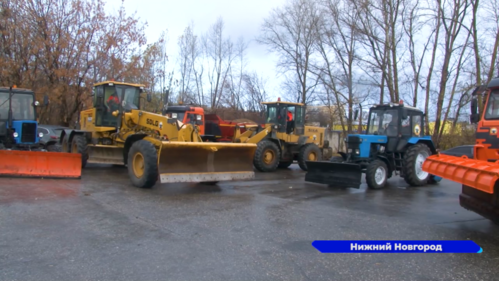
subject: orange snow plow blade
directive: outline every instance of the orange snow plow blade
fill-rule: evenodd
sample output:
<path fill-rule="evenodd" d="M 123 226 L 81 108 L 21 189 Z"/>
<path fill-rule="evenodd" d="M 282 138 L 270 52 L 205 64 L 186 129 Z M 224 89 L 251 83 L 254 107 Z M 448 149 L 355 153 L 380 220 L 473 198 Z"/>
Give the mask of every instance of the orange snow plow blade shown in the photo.
<path fill-rule="evenodd" d="M 25 177 L 36 177 L 59 178 L 73 178 L 80 179 L 82 166 L 81 154 L 77 153 L 48 152 L 36 151 L 0 150 L 0 171 L 0 175 L 4 176 Z"/>
<path fill-rule="evenodd" d="M 499 178 L 499 164 L 492 162 L 488 162 L 474 159 L 470 159 L 465 156 L 459 157 L 444 155 L 440 155 L 436 154 L 428 157 L 423 164 L 422 168 L 425 172 L 463 184 L 493 195 L 493 191 L 495 183 Z"/>

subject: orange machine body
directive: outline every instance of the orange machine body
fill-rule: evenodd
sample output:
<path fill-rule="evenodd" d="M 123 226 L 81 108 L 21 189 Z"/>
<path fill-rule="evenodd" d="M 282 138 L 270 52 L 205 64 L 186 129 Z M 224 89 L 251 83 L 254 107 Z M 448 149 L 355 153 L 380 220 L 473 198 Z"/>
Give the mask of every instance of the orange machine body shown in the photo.
<path fill-rule="evenodd" d="M 427 158 L 423 165 L 422 169 L 427 172 L 462 184 L 462 191 L 459 197 L 461 206 L 467 209 L 475 212 L 487 218 L 499 223 L 499 105 L 499 76 L 490 81 L 487 87 L 481 86 L 476 88 L 473 94 L 473 98 L 471 104 L 471 114 L 470 119 L 471 123 L 476 123 L 476 139 L 474 149 L 474 159 L 468 159 L 465 157 L 459 157 L 440 155 L 433 155 Z M 485 102 L 483 111 L 481 115 L 478 114 L 478 95 L 483 96 Z"/>
<path fill-rule="evenodd" d="M 254 127 L 254 125 L 246 122 L 236 122 L 223 120 L 221 117 L 216 114 L 205 114 L 204 109 L 200 107 L 185 105 L 175 105 L 167 107 L 166 115 L 170 118 L 175 118 L 184 123 L 189 123 L 193 122 L 198 126 L 200 135 L 201 135 L 204 141 L 225 142 L 232 142 L 237 125 L 241 133 L 245 132 L 248 127 Z"/>

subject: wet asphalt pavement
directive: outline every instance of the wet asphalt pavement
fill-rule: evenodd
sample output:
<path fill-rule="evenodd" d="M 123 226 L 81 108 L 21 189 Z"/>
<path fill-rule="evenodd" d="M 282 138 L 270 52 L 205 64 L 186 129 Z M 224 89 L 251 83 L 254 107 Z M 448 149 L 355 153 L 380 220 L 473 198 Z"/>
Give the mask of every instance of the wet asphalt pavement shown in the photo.
<path fill-rule="evenodd" d="M 458 197 L 461 188 L 458 184 L 444 180 L 437 185 L 409 189 L 403 180 L 392 178 L 385 190 L 369 191 L 364 183 L 360 189 L 334 189 L 323 185 L 303 182 L 304 172 L 295 164 L 290 169 L 268 174 L 258 173 L 255 181 L 221 183 L 217 186 L 189 184 L 158 184 L 151 190 L 137 189 L 129 183 L 126 168 L 107 166 L 90 166 L 83 171 L 82 180 L 40 180 L 0 178 L 0 280 L 258 280 L 496 280 L 499 273 L 499 226 L 459 206 Z M 482 254 L 321 254 L 311 246 L 312 240 L 456 240 L 471 239 L 483 248 Z"/>

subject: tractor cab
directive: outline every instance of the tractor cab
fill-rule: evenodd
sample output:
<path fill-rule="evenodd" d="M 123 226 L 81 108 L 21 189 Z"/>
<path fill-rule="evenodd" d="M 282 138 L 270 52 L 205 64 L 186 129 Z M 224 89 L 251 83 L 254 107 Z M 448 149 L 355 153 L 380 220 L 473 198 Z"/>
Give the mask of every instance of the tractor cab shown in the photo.
<path fill-rule="evenodd" d="M 120 118 L 124 112 L 128 112 L 140 109 L 140 95 L 144 89 L 144 85 L 133 84 L 111 81 L 106 81 L 94 85 L 93 101 L 95 110 L 95 116 L 92 116 L 91 112 L 82 112 L 87 119 L 81 120 L 85 123 L 92 120 L 92 117 L 95 117 L 95 127 L 109 127 L 118 128 Z M 148 94 L 148 101 L 150 100 L 150 96 Z"/>
<path fill-rule="evenodd" d="M 277 102 L 265 102 L 261 104 L 266 105 L 266 124 L 272 124 L 277 131 L 282 133 L 298 135 L 302 135 L 304 133 L 305 105 L 300 103 L 282 102 L 279 97 Z"/>
<path fill-rule="evenodd" d="M 369 114 L 368 125 L 366 135 L 383 135 L 389 137 L 404 137 L 402 138 L 418 137 L 422 134 L 423 122 L 424 113 L 416 108 L 405 106 L 401 104 L 391 104 L 387 105 L 378 105 L 371 108 Z"/>
<path fill-rule="evenodd" d="M 0 146 L 9 148 L 16 147 L 34 147 L 39 145 L 39 138 L 44 136 L 42 134 L 37 132 L 37 120 L 36 107 L 40 105 L 38 101 L 35 101 L 35 96 L 33 91 L 26 89 L 21 89 L 16 87 L 10 88 L 1 87 L 0 90 Z M 46 97 L 44 102 L 48 105 L 48 97 Z"/>

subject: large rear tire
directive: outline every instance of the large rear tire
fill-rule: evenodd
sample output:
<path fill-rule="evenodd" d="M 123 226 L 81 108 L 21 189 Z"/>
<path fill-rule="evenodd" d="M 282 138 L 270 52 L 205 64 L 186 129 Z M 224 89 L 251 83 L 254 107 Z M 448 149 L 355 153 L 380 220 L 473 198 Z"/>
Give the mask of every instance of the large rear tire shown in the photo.
<path fill-rule="evenodd" d="M 388 176 L 388 169 L 386 164 L 383 160 L 376 159 L 370 163 L 366 170 L 366 181 L 369 188 L 374 189 L 382 189 L 386 184 Z"/>
<path fill-rule="evenodd" d="M 131 147 L 128 154 L 128 163 L 127 167 L 130 179 L 133 185 L 140 188 L 150 188 L 155 185 L 158 179 L 159 175 L 157 161 L 157 151 L 153 144 L 146 140 L 137 140 Z"/>
<path fill-rule="evenodd" d="M 298 155 L 298 163 L 300 167 L 303 171 L 307 171 L 308 169 L 306 163 L 306 161 L 321 161 L 322 159 L 322 153 L 320 149 L 316 144 L 311 143 L 303 146 L 302 146 Z"/>
<path fill-rule="evenodd" d="M 82 168 L 86 168 L 85 167 L 87 163 L 88 157 L 87 143 L 85 137 L 82 135 L 75 135 L 72 140 L 71 143 L 71 148 L 70 152 L 73 153 L 77 153 L 81 154 L 82 162 Z"/>
<path fill-rule="evenodd" d="M 262 140 L 257 144 L 257 148 L 254 157 L 254 165 L 259 171 L 264 172 L 271 172 L 276 170 L 278 166 L 280 158 L 280 151 L 277 145 L 273 142 L 269 140 Z"/>
<path fill-rule="evenodd" d="M 421 143 L 409 147 L 406 152 L 404 158 L 404 167 L 403 165 L 404 173 L 404 179 L 409 185 L 414 186 L 420 186 L 424 185 L 428 183 L 431 175 L 429 173 L 422 171 L 422 166 L 426 158 L 431 155 L 431 151 L 427 145 Z"/>
<path fill-rule="evenodd" d="M 284 162 L 279 162 L 278 167 L 279 168 L 284 169 L 289 168 L 289 166 L 293 164 L 293 161 L 282 161 Z"/>

